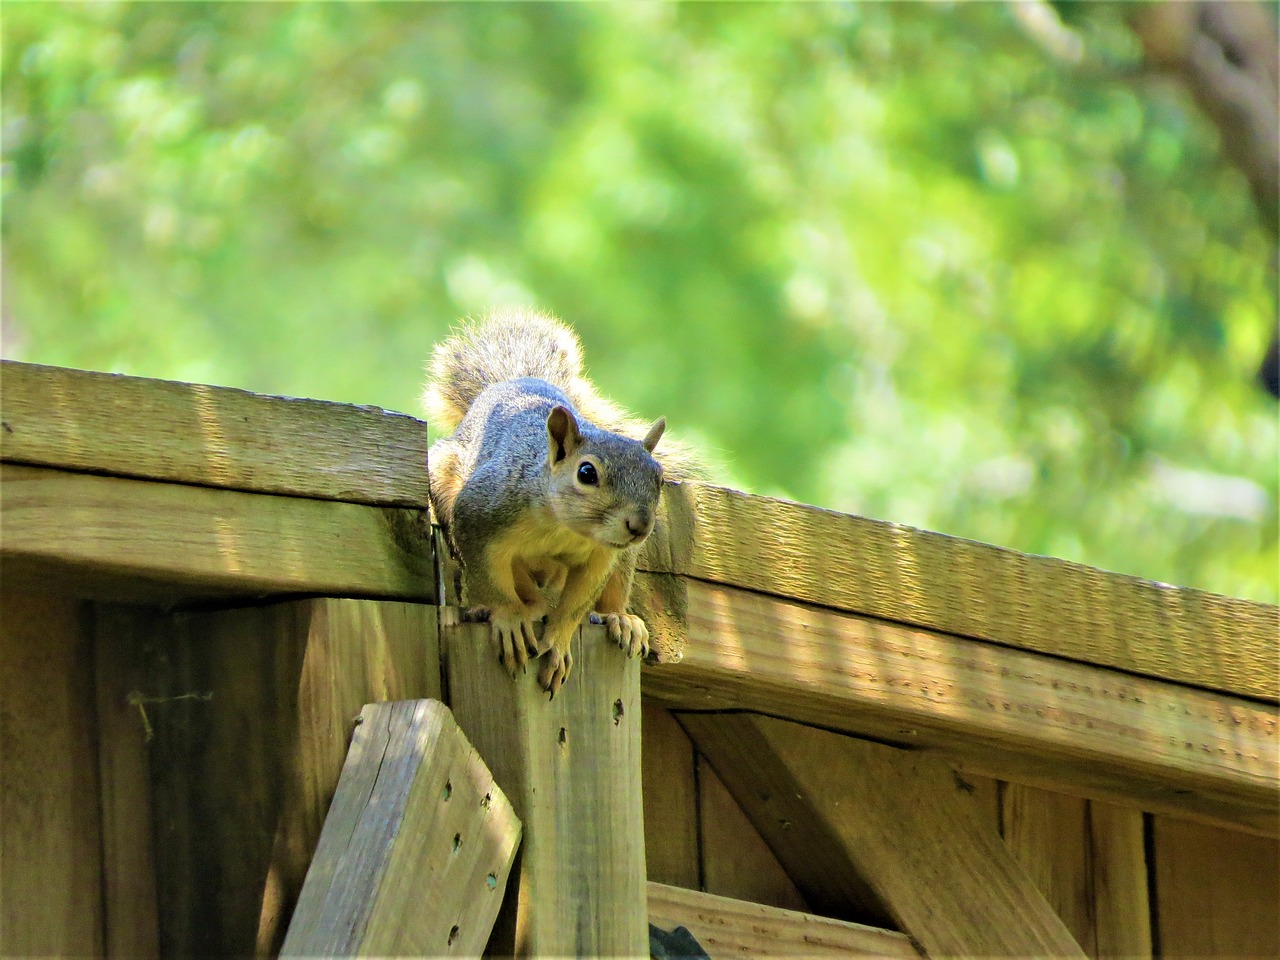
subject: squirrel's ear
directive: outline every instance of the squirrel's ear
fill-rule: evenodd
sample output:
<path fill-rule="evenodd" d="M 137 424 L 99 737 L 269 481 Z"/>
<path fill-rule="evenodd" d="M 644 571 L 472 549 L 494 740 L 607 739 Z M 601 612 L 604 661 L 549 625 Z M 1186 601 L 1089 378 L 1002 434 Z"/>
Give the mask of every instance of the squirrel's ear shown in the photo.
<path fill-rule="evenodd" d="M 581 435 L 577 421 L 571 411 L 563 405 L 557 405 L 550 411 L 546 422 L 549 444 L 549 452 L 550 462 L 554 465 L 573 453 L 582 442 Z"/>
<path fill-rule="evenodd" d="M 642 441 L 642 444 L 646 450 L 652 453 L 665 430 L 666 423 L 665 417 L 661 417 L 653 423 L 648 433 Z"/>

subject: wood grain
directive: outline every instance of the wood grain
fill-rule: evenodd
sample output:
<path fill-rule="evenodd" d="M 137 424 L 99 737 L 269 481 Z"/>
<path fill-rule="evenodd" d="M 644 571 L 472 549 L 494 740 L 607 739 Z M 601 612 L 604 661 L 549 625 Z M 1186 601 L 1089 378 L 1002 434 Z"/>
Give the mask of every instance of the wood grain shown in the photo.
<path fill-rule="evenodd" d="M 642 785 L 647 879 L 651 881 L 692 888 L 700 886 L 698 829 L 699 815 L 694 749 L 685 732 L 667 710 L 655 704 L 642 703 Z"/>
<path fill-rule="evenodd" d="M 104 948 L 101 834 L 89 625 L 83 605 L 63 597 L 19 594 L 6 590 L 0 601 L 0 772 L 0 956 L 101 956 Z"/>
<path fill-rule="evenodd" d="M 639 661 L 625 658 L 600 627 L 585 626 L 573 640 L 574 673 L 553 700 L 536 683 L 536 665 L 513 681 L 498 662 L 486 624 L 463 624 L 442 629 L 450 705 L 462 729 L 486 761 L 523 823 L 524 835 L 517 873 L 489 948 L 490 955 L 648 957 L 648 933 L 645 909 L 645 855 L 642 792 Z"/>
<path fill-rule="evenodd" d="M 1005 843 L 1090 957 L 1152 957 L 1151 916 L 1147 898 L 1149 886 L 1141 812 L 1016 784 L 1009 784 L 1003 792 Z"/>
<path fill-rule="evenodd" d="M 985 823 L 998 832 L 1001 830 L 1002 818 L 1001 808 L 1002 800 L 1001 795 L 1006 785 L 1003 781 L 965 771 L 959 778 L 958 783 L 974 800 Z"/>
<path fill-rule="evenodd" d="M 661 530 L 646 545 L 642 570 L 693 577 L 865 615 L 1273 702 L 1280 700 L 1280 611 L 1276 607 L 1105 572 L 1093 568 L 798 504 L 688 482 L 668 484 Z M 5 362 L 0 369 L 0 405 L 4 409 L 0 459 L 13 463 L 319 499 L 420 507 L 427 503 L 426 426 L 412 418 L 371 408 L 255 395 L 236 390 Z M 673 660 L 680 654 L 665 621 L 654 630 L 659 659 Z M 401 584 L 377 595 L 426 598 Z M 665 598 L 640 598 L 653 608 L 667 609 Z"/>
<path fill-rule="evenodd" d="M 863 957 L 917 958 L 921 955 L 906 936 L 900 933 L 816 916 L 801 912 L 650 882 L 648 886 L 649 922 L 668 931 L 680 925 L 688 929 L 713 959 L 747 957 L 764 959 L 801 957 L 811 960 Z"/>
<path fill-rule="evenodd" d="M 425 507 L 428 501 L 426 424 L 411 417 L 371 407 L 259 395 L 236 389 L 123 376 L 0 360 L 0 405 L 3 409 L 3 427 L 0 431 L 0 460 L 79 471 L 265 493 L 383 505 Z"/>
<path fill-rule="evenodd" d="M 361 713 L 335 795 L 280 953 L 281 957 L 424 956 L 478 956 L 485 946 L 498 913 L 520 837 L 520 825 L 509 802 L 444 705 L 431 699 L 365 705 Z"/>
<path fill-rule="evenodd" d="M 1273 839 L 1255 837 L 1164 816 L 1155 816 L 1153 827 L 1156 875 L 1155 898 L 1160 956 L 1169 958 L 1214 957 L 1274 958 L 1280 955 L 1280 845 Z"/>
<path fill-rule="evenodd" d="M 688 642 L 681 664 L 650 666 L 643 675 L 645 694 L 673 709 L 748 709 L 919 748 L 928 748 L 974 772 L 1119 802 L 1147 810 L 1175 812 L 1275 836 L 1280 795 L 1280 724 L 1275 706 L 1041 655 L 853 616 L 707 584 L 689 582 Z"/>
<path fill-rule="evenodd" d="M 1151 865 L 1147 859 L 1145 822 L 1147 817 L 1138 811 L 1095 800 L 1089 803 L 1089 835 L 1093 869 L 1093 900 L 1096 912 L 1095 923 L 1097 957 L 1145 958 L 1154 956 L 1152 906 L 1149 899 Z"/>
<path fill-rule="evenodd" d="M 93 604 L 92 611 L 99 775 L 101 802 L 106 955 L 113 957 L 159 960 L 159 934 L 149 760 L 148 729 L 137 701 L 146 682 L 145 641 L 156 636 L 163 614 L 148 608 L 108 604 Z"/>
<path fill-rule="evenodd" d="M 771 498 L 753 496 L 701 483 L 667 484 L 663 520 L 642 554 L 641 571 L 677 574 L 953 634 L 980 639 L 1167 680 L 1275 702 L 1280 701 L 1280 608 L 1111 573 L 1090 567 Z"/>
<path fill-rule="evenodd" d="M 781 864 L 727 789 L 705 757 L 698 756 L 699 811 L 701 828 L 702 889 L 712 894 L 793 910 L 808 911 L 809 905 Z"/>
<path fill-rule="evenodd" d="M 304 593 L 431 600 L 435 594 L 431 546 L 424 511 L 374 507 L 291 497 L 272 497 L 200 487 L 106 477 L 0 463 L 0 491 L 5 505 L 0 520 L 5 580 L 84 595 L 170 603 L 201 596 Z"/>
<path fill-rule="evenodd" d="M 144 707 L 156 735 L 151 747 L 162 954 L 269 955 L 277 952 L 319 836 L 361 706 L 370 701 L 439 698 L 434 607 L 416 604 L 328 599 L 171 615 L 150 643 Z"/>
<path fill-rule="evenodd" d="M 1009 784 L 1004 792 L 1004 840 L 1016 859 L 1086 953 L 1092 957 L 1097 957 L 1092 888 L 1092 867 L 1088 845 L 1088 800 L 1015 784 Z"/>
<path fill-rule="evenodd" d="M 811 892 L 801 879 L 821 874 L 848 879 L 852 897 L 859 897 L 864 884 L 902 930 L 930 956 L 987 955 L 1083 956 L 1079 946 L 960 786 L 951 768 L 930 758 L 785 721 L 739 713 L 733 714 L 680 714 L 679 719 L 807 896 Z"/>

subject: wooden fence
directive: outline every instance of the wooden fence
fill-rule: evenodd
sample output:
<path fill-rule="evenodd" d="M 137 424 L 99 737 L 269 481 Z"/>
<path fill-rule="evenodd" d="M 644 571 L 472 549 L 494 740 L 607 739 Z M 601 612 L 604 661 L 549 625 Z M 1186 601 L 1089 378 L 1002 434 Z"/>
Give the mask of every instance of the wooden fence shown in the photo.
<path fill-rule="evenodd" d="M 1277 727 L 1280 627 L 1277 609 L 714 487 L 669 484 L 665 517 L 645 551 L 637 594 L 662 662 L 639 668 L 585 627 L 569 687 L 549 703 L 529 678 L 513 685 L 488 654 L 481 627 L 457 623 L 457 576 L 428 522 L 425 424 L 386 411 L 4 362 L 0 391 L 0 954 L 162 955 L 274 953 L 281 945 L 363 704 L 429 698 L 446 701 L 521 817 L 525 837 L 490 950 L 535 955 L 645 952 L 645 922 L 689 928 L 713 956 L 1003 955 L 1180 956 L 1280 954 L 1280 762 Z"/>

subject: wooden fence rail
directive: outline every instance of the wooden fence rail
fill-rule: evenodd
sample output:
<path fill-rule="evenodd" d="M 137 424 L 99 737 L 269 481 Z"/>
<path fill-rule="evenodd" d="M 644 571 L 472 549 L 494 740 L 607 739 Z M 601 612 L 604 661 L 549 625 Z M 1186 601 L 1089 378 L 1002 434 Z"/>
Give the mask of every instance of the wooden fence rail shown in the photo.
<path fill-rule="evenodd" d="M 651 625 L 659 661 L 638 671 L 586 627 L 580 666 L 599 653 L 600 670 L 582 670 L 551 706 L 496 674 L 479 627 L 457 624 L 457 573 L 429 523 L 424 423 L 381 410 L 4 362 L 0 369 L 0 740 L 6 749 L 0 793 L 0 953 L 269 955 L 279 947 L 363 703 L 444 697 L 524 820 L 528 845 L 498 929 L 517 953 L 638 952 L 644 916 L 721 918 L 725 949 L 794 952 L 810 932 L 884 956 L 1003 950 L 1108 955 L 1280 953 L 1280 926 L 1261 905 L 1280 899 L 1280 609 L 698 483 L 668 484 L 664 517 L 644 551 L 635 601 Z M 974 870 L 992 878 L 984 908 L 1016 914 L 1015 930 L 965 931 L 963 912 L 917 903 L 920 886 L 958 884 Z M 949 857 L 926 864 L 884 840 L 895 802 L 973 807 L 962 831 L 915 816 L 910 836 Z M 611 922 L 580 922 L 566 941 L 555 930 L 578 907 Z M 822 855 L 807 866 L 792 845 L 797 836 Z M 581 807 L 548 801 L 597 787 Z M 705 892 L 644 888 L 648 878 Z M 837 772 L 846 788 L 836 797 L 823 784 Z"/>

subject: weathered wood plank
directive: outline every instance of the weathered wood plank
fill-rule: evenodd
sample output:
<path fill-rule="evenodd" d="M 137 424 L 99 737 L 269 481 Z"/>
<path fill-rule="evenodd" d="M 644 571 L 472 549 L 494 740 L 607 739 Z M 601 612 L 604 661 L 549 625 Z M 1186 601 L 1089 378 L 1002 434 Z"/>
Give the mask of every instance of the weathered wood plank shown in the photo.
<path fill-rule="evenodd" d="M 99 597 L 173 602 L 199 596 L 304 593 L 431 600 L 435 593 L 431 546 L 425 511 L 375 507 L 289 497 L 274 497 L 176 484 L 123 479 L 0 463 L 0 491 L 4 504 L 0 526 L 5 582 Z"/>
<path fill-rule="evenodd" d="M 930 748 L 968 770 L 1072 793 L 1115 800 L 1147 810 L 1174 812 L 1275 836 L 1280 795 L 1280 722 L 1272 705 L 1007 648 L 858 617 L 695 581 L 688 584 L 688 643 L 680 664 L 650 666 L 643 675 L 645 694 L 675 710 L 743 708 L 914 747 Z"/>
<path fill-rule="evenodd" d="M 820 960 L 857 957 L 917 958 L 921 955 L 904 934 L 706 893 L 650 882 L 648 886 L 649 921 L 664 930 L 685 926 L 714 960 L 739 957 Z"/>
<path fill-rule="evenodd" d="M 422 956 L 478 956 L 489 939 L 519 842 L 521 824 L 491 774 L 443 704 L 429 699 L 365 705 L 335 795 L 281 950 L 281 957 Z"/>
<path fill-rule="evenodd" d="M 1280 608 L 1106 572 L 1093 568 L 887 523 L 697 483 L 667 484 L 664 519 L 642 554 L 641 570 L 683 575 L 962 636 L 972 637 L 1181 683 L 1267 700 L 1280 701 Z"/>
<path fill-rule="evenodd" d="M 155 735 L 151 748 L 162 955 L 270 955 L 278 949 L 323 825 L 359 711 L 368 701 L 440 698 L 435 607 L 408 603 L 322 599 L 175 615 L 162 620 L 147 657 L 149 676 L 142 704 Z"/>
<path fill-rule="evenodd" d="M 802 877 L 821 873 L 848 878 L 853 898 L 864 883 L 902 930 L 930 956 L 987 955 L 1083 956 L 1079 946 L 989 825 L 984 823 L 974 801 L 944 763 L 919 755 L 776 719 L 739 714 L 679 714 L 699 750 L 707 755 L 732 793 L 807 895 Z"/>
<path fill-rule="evenodd" d="M 102 860 L 89 626 L 83 605 L 62 597 L 18 594 L 7 590 L 0 597 L 0 778 L 0 956 L 101 956 L 103 951 Z"/>
<path fill-rule="evenodd" d="M 482 755 L 523 823 L 524 836 L 516 874 L 489 948 L 490 954 L 543 957 L 648 957 L 648 929 L 645 910 L 645 860 L 641 770 L 639 660 L 625 658 L 600 627 L 584 627 L 573 640 L 573 674 L 553 700 L 537 686 L 535 668 L 513 681 L 499 664 L 485 624 L 445 626 L 442 636 L 451 709 L 464 732 Z"/>
<path fill-rule="evenodd" d="M 966 771 L 960 778 L 959 783 L 975 800 L 980 811 L 984 822 L 999 832 L 1001 828 L 1002 816 L 1001 810 L 1003 789 L 1006 785 L 1003 781 Z"/>
<path fill-rule="evenodd" d="M 144 640 L 155 635 L 162 614 L 149 608 L 109 604 L 93 604 L 92 613 L 99 777 L 101 797 L 106 956 L 159 960 L 159 932 L 147 728 L 137 702 L 145 685 Z"/>
<path fill-rule="evenodd" d="M 371 407 L 258 395 L 241 390 L 3 361 L 0 365 L 0 406 L 3 410 L 0 450 L 1 460 L 79 471 L 258 492 L 372 504 L 426 507 L 428 500 L 426 424 L 411 417 Z"/>
<path fill-rule="evenodd" d="M 643 806 L 647 878 L 651 881 L 692 888 L 699 887 L 698 800 L 695 773 L 695 752 L 686 734 L 668 711 L 654 704 L 644 703 L 642 707 L 642 762 Z"/>
<path fill-rule="evenodd" d="M 1092 873 L 1087 833 L 1088 803 L 1086 799 L 1009 783 L 1004 792 L 1004 839 L 1011 852 L 1087 955 L 1097 957 L 1092 896 Z"/>
<path fill-rule="evenodd" d="M 1280 843 L 1272 839 L 1256 837 L 1158 815 L 1154 818 L 1155 902 L 1160 956 L 1168 958 L 1237 957 L 1275 958 L 1280 954 Z"/>
<path fill-rule="evenodd" d="M 1275 655 L 1280 616 L 1276 607 L 1170 586 L 895 525 L 695 483 L 669 484 L 665 523 L 645 551 L 645 570 L 687 575 L 941 631 L 970 636 L 1183 683 L 1274 701 L 1280 698 L 1280 659 Z M 363 503 L 424 506 L 426 502 L 425 427 L 419 420 L 370 408 L 259 396 L 242 391 L 5 362 L 0 370 L 0 404 L 4 409 L 0 460 L 84 471 Z M 661 659 L 672 659 L 661 624 L 654 634 Z"/>
<path fill-rule="evenodd" d="M 1095 923 L 1097 956 L 1143 960 L 1154 955 L 1152 936 L 1152 906 L 1150 902 L 1150 881 L 1145 838 L 1145 815 L 1138 811 L 1095 800 L 1089 803 L 1090 848 L 1093 867 L 1093 900 L 1096 912 Z"/>
<path fill-rule="evenodd" d="M 697 766 L 701 843 L 702 889 L 712 894 L 798 911 L 809 911 L 809 905 L 783 867 L 704 757 L 699 756 Z"/>
<path fill-rule="evenodd" d="M 1003 792 L 1005 842 L 1089 957 L 1152 957 L 1151 918 L 1148 900 L 1149 880 L 1147 871 L 1142 812 L 1017 784 L 1009 784 Z"/>

